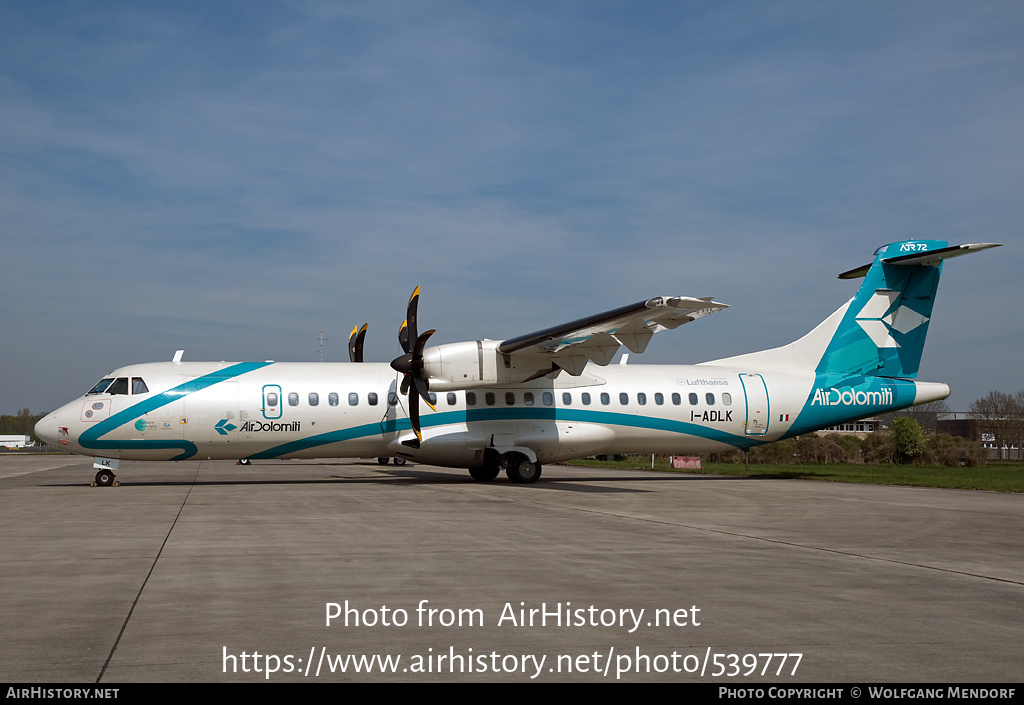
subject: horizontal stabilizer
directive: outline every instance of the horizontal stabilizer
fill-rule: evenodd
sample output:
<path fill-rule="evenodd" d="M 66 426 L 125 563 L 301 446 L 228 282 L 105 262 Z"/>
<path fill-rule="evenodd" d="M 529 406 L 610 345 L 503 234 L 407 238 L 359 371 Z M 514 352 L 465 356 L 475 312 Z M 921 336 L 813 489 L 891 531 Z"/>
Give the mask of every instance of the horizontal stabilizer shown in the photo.
<path fill-rule="evenodd" d="M 944 260 L 995 247 L 1001 246 L 1001 244 L 991 243 L 979 243 L 954 246 L 923 252 L 913 252 L 909 254 L 881 259 L 884 264 L 907 265 L 916 265 L 935 266 Z M 840 274 L 838 278 L 843 279 L 852 279 L 864 277 L 872 265 L 868 264 Z"/>

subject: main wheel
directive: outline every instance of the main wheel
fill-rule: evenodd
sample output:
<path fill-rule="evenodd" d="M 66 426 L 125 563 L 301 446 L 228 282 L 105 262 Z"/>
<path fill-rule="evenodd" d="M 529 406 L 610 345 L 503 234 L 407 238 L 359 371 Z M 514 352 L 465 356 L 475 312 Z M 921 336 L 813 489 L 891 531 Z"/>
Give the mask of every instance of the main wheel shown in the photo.
<path fill-rule="evenodd" d="M 390 458 L 388 457 L 378 457 L 377 460 L 378 464 L 383 465 L 387 465 L 389 462 Z"/>
<path fill-rule="evenodd" d="M 531 461 L 525 456 L 517 454 L 509 458 L 506 469 L 506 474 L 509 480 L 514 483 L 527 484 L 535 483 L 539 478 L 541 474 L 541 466 L 539 462 L 535 463 Z"/>
<path fill-rule="evenodd" d="M 478 467 L 470 468 L 469 471 L 473 479 L 479 481 L 490 481 L 496 478 L 499 473 L 498 465 L 494 463 Z"/>
<path fill-rule="evenodd" d="M 404 466 L 407 462 L 404 458 L 396 457 L 393 459 L 393 463 L 397 466 Z"/>
<path fill-rule="evenodd" d="M 109 486 L 113 485 L 115 476 L 110 470 L 101 469 L 96 474 L 95 481 L 98 486 Z"/>

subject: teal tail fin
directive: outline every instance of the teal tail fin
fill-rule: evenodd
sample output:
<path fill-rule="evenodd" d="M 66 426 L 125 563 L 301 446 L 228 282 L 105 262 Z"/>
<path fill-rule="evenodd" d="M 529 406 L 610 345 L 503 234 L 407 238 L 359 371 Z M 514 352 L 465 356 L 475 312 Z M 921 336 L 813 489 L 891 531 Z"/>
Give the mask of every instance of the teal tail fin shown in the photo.
<path fill-rule="evenodd" d="M 873 263 L 841 274 L 840 279 L 866 278 L 854 297 L 805 336 L 786 346 L 706 363 L 750 370 L 794 373 L 794 379 L 804 379 L 811 373 L 803 406 L 782 437 L 788 437 L 874 414 L 949 397 L 950 391 L 946 384 L 916 381 L 942 266 L 946 259 L 997 246 L 988 243 L 953 246 L 944 241 L 914 240 L 890 244 L 877 249 Z M 777 421 L 785 423 L 784 414 Z"/>
<path fill-rule="evenodd" d="M 872 263 L 839 275 L 842 279 L 866 278 L 855 296 L 809 333 L 793 343 L 781 347 L 713 361 L 705 364 L 815 372 L 819 380 L 872 377 L 913 379 L 917 376 L 943 261 L 947 259 L 998 246 L 986 243 L 949 246 L 946 241 L 913 240 L 894 243 L 879 248 Z"/>
<path fill-rule="evenodd" d="M 816 368 L 816 373 L 849 377 L 864 375 L 911 379 L 917 376 L 942 267 L 944 260 L 995 246 L 991 244 L 949 246 L 946 241 L 916 240 L 894 243 L 877 249 L 873 263 L 841 274 L 840 278 L 865 277 L 865 281 L 847 307 Z"/>

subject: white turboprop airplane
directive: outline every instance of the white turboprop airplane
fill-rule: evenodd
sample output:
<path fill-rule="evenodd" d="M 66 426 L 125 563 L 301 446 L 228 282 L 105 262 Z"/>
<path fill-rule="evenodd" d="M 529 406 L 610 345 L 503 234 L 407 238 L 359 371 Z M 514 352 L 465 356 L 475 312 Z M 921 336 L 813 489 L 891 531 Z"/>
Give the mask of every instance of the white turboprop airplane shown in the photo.
<path fill-rule="evenodd" d="M 694 365 L 609 365 L 620 345 L 641 354 L 652 336 L 727 307 L 708 298 L 659 297 L 508 340 L 482 340 L 425 347 L 432 331 L 417 335 L 418 287 L 410 300 L 407 321 L 398 334 L 405 354 L 390 363 L 361 363 L 364 327 L 350 338 L 350 363 L 182 362 L 180 350 L 170 362 L 130 365 L 109 373 L 86 394 L 39 420 L 35 433 L 48 444 L 95 457 L 96 485 L 112 485 L 119 460 L 152 460 L 374 457 L 466 468 L 477 481 L 493 480 L 503 469 L 513 483 L 536 483 L 543 464 L 602 453 L 690 453 L 743 449 L 888 411 L 948 397 L 946 384 L 915 381 L 943 260 L 999 245 L 985 244 L 950 246 L 944 241 L 912 240 L 879 247 L 872 263 L 840 275 L 840 279 L 867 277 L 855 296 L 808 334 L 787 346 Z M 433 411 L 420 416 L 419 399 Z"/>

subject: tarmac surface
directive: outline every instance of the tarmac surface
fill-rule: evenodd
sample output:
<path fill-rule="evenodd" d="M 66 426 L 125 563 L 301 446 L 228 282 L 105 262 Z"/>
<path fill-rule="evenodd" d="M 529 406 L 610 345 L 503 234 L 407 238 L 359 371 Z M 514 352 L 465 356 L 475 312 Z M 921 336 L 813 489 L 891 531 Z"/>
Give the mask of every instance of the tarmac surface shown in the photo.
<path fill-rule="evenodd" d="M 686 681 L 737 685 L 815 682 L 1020 682 L 1024 658 L 1024 495 L 549 466 L 536 486 L 473 482 L 467 472 L 426 466 L 384 467 L 372 461 L 258 461 L 248 467 L 221 461 L 120 464 L 120 487 L 93 488 L 90 458 L 0 455 L 0 681 L 28 683 L 431 681 Z"/>

